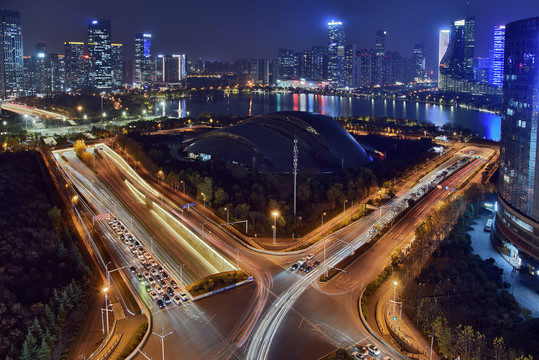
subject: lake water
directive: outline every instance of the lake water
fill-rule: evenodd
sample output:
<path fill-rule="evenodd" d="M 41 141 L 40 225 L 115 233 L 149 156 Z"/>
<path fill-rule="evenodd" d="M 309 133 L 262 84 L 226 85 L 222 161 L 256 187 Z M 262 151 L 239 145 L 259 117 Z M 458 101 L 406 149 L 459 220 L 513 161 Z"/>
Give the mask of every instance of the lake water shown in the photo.
<path fill-rule="evenodd" d="M 500 135 L 501 116 L 490 113 L 450 106 L 444 106 L 400 100 L 372 99 L 308 94 L 252 94 L 248 95 L 230 95 L 207 102 L 198 100 L 186 99 L 166 103 L 164 112 L 170 116 L 187 116 L 187 112 L 191 116 L 197 117 L 205 111 L 214 114 L 234 114 L 242 116 L 257 115 L 278 111 L 307 111 L 319 113 L 333 117 L 342 116 L 365 116 L 370 115 L 378 117 L 408 118 L 423 123 L 429 122 L 438 126 L 448 125 L 453 128 L 468 128 L 479 137 L 491 140 L 499 141 Z M 162 113 L 164 109 L 158 108 L 158 114 Z"/>

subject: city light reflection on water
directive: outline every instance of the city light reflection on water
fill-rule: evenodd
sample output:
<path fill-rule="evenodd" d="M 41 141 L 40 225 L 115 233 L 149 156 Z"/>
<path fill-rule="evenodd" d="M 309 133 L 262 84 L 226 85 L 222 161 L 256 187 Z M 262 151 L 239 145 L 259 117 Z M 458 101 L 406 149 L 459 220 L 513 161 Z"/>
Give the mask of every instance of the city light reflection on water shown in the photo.
<path fill-rule="evenodd" d="M 445 106 L 422 103 L 416 103 L 413 107 L 411 102 L 402 100 L 371 99 L 307 94 L 252 94 L 248 95 L 230 95 L 207 102 L 189 99 L 183 99 L 166 105 L 166 110 L 169 116 L 186 116 L 187 112 L 192 116 L 197 117 L 204 111 L 216 114 L 234 114 L 246 117 L 250 111 L 253 116 L 276 111 L 307 111 L 316 112 L 333 117 L 364 116 L 388 117 L 413 120 L 423 123 L 430 122 L 437 126 L 447 126 L 454 129 L 467 128 L 482 138 L 499 141 L 501 119 L 499 115 L 451 106 Z"/>

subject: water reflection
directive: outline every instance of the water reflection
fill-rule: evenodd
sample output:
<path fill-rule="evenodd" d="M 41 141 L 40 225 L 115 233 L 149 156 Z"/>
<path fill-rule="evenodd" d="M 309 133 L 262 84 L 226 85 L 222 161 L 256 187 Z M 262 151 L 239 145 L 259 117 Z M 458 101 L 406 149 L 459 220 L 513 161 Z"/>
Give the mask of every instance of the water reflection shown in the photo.
<path fill-rule="evenodd" d="M 204 102 L 188 99 L 181 99 L 178 104 L 166 104 L 165 110 L 169 116 L 186 116 L 187 112 L 196 117 L 205 111 L 221 114 L 236 114 L 242 116 L 252 115 L 253 116 L 276 111 L 287 111 L 296 110 L 316 112 L 333 117 L 344 116 L 364 116 L 389 117 L 414 120 L 423 123 L 429 122 L 439 126 L 446 125 L 453 128 L 468 128 L 481 137 L 498 141 L 500 137 L 500 116 L 484 112 L 469 110 L 453 106 L 444 107 L 439 105 L 432 105 L 424 103 L 415 103 L 414 107 L 402 100 L 368 99 L 306 94 L 252 94 L 248 95 L 228 95 L 221 99 L 216 99 L 212 102 Z M 162 111 L 162 103 L 157 103 L 158 109 Z"/>

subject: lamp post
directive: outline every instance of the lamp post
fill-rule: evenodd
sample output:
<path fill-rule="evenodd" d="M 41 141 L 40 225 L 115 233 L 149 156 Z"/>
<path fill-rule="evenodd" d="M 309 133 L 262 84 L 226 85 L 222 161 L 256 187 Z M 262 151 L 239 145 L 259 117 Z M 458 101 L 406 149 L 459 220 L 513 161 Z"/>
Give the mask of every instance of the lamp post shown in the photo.
<path fill-rule="evenodd" d="M 396 293 L 397 281 L 393 281 L 394 286 L 394 290 L 393 307 L 393 317 L 395 317 L 396 307 Z"/>
<path fill-rule="evenodd" d="M 226 212 L 227 217 L 226 224 L 227 226 L 229 223 L 229 210 L 226 206 L 224 209 Z"/>
<path fill-rule="evenodd" d="M 324 224 L 324 217 L 326 214 L 326 212 L 323 212 L 322 215 L 322 227 Z"/>
<path fill-rule="evenodd" d="M 103 291 L 105 295 L 105 306 L 106 318 L 106 322 L 107 334 L 109 334 L 109 323 L 108 306 L 108 298 L 107 293 L 109 289 L 110 288 L 106 287 L 103 290 Z"/>
<path fill-rule="evenodd" d="M 164 338 L 169 335 L 173 333 L 172 331 L 164 335 L 163 334 L 164 328 L 162 328 L 161 334 L 160 334 L 153 332 L 152 333 L 159 337 L 160 337 L 161 341 L 162 349 L 162 359 L 165 360 L 164 347 Z"/>
<path fill-rule="evenodd" d="M 206 197 L 204 193 L 202 191 L 201 194 L 203 197 L 203 201 L 204 207 L 206 207 L 205 203 L 206 199 Z"/>
<path fill-rule="evenodd" d="M 346 198 L 343 202 L 343 214 L 347 213 L 346 212 L 346 204 L 347 200 Z"/>
<path fill-rule="evenodd" d="M 432 360 L 432 355 L 433 341 L 434 337 L 433 335 L 429 335 L 430 339 L 431 337 L 431 342 L 430 351 L 429 360 Z"/>
<path fill-rule="evenodd" d="M 183 192 L 185 195 L 185 184 L 183 180 L 180 181 L 183 186 Z"/>
<path fill-rule="evenodd" d="M 277 211 L 273 211 L 272 214 L 274 218 L 273 233 L 273 243 L 275 246 L 276 242 L 276 219 L 279 214 Z"/>

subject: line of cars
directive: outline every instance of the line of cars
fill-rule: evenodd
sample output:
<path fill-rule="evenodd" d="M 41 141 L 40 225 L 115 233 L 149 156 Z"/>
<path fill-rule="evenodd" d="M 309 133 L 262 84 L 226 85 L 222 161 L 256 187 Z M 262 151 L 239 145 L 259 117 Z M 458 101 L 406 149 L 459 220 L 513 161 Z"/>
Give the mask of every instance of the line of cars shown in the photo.
<path fill-rule="evenodd" d="M 292 264 L 290 268 L 291 271 L 303 271 L 306 273 L 308 273 L 318 266 L 320 263 L 320 261 L 313 261 L 315 262 L 311 263 L 308 262 L 314 258 L 314 254 L 310 254 L 305 257 L 301 259 L 296 263 Z"/>
<path fill-rule="evenodd" d="M 163 267 L 128 230 L 116 217 L 105 219 L 119 239 L 126 245 L 131 253 L 138 258 L 143 270 L 139 271 L 136 266 L 131 266 L 130 270 L 145 289 L 149 295 L 156 303 L 159 308 L 163 308 L 172 302 L 178 305 L 189 300 L 188 296 L 182 292 L 177 292 L 178 286 L 177 282 L 169 276 Z"/>
<path fill-rule="evenodd" d="M 380 356 L 381 352 L 378 347 L 374 345 L 369 343 L 370 344 L 363 345 L 357 344 L 352 347 L 353 352 L 352 353 L 352 357 L 357 360 L 369 360 L 369 355 L 372 357 L 376 357 Z M 390 356 L 386 356 L 382 359 L 385 360 L 393 360 Z"/>

